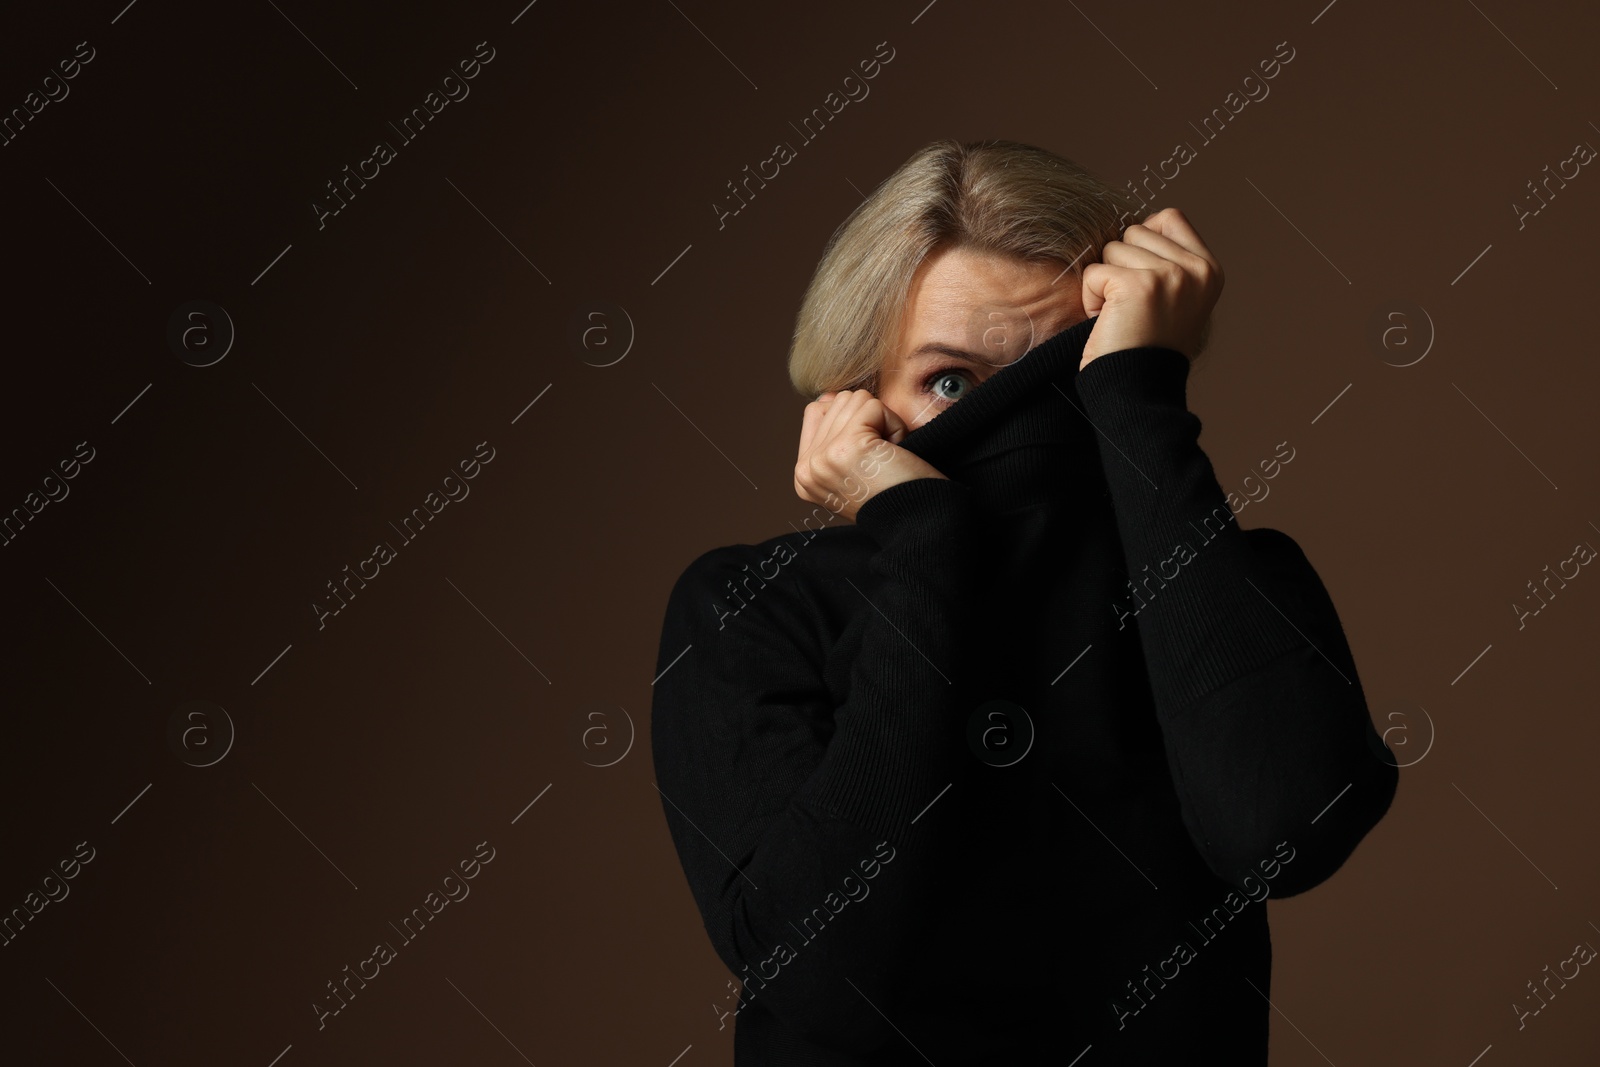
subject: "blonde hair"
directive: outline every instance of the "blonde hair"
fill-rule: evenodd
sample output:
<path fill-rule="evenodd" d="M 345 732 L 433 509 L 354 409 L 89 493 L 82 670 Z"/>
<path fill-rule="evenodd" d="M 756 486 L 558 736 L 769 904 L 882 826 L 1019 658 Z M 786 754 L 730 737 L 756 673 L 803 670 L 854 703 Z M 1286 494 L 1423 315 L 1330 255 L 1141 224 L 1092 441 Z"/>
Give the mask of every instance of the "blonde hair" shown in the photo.
<path fill-rule="evenodd" d="M 1077 274 L 1086 263 L 1098 262 L 1102 247 L 1145 214 L 1142 205 L 1070 160 L 1034 146 L 1004 139 L 962 143 L 947 138 L 921 147 L 851 212 L 830 238 L 802 300 L 788 362 L 790 381 L 799 393 L 813 399 L 825 391 L 852 388 L 876 390 L 878 374 L 897 339 L 915 273 L 930 253 L 948 246 L 1004 255 L 1032 262 L 1055 262 Z"/>

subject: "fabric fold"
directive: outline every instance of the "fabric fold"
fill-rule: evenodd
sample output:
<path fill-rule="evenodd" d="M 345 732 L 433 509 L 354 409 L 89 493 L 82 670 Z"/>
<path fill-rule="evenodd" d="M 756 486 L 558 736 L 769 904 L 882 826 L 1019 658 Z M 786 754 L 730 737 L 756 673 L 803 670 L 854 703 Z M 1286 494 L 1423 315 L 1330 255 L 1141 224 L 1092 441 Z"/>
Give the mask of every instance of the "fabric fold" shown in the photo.
<path fill-rule="evenodd" d="M 907 434 L 898 445 L 928 462 L 947 477 L 971 485 L 977 505 L 989 512 L 1004 512 L 1060 499 L 1092 488 L 1105 489 L 1093 428 L 1084 416 L 1074 387 L 1083 351 L 1097 318 L 1093 317 L 1057 332 L 996 371 L 959 402 Z"/>

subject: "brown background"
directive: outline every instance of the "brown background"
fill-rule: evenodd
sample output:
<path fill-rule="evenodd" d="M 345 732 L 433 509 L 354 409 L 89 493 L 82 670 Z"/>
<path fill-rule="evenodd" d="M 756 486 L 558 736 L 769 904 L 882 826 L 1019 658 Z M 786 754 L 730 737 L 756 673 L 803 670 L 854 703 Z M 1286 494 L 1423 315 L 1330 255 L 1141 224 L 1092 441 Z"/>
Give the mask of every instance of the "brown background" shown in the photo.
<path fill-rule="evenodd" d="M 1053 148 L 1120 184 L 1188 140 L 1199 152 L 1152 206 L 1181 206 L 1227 270 L 1210 356 L 1190 387 L 1220 483 L 1231 490 L 1285 439 L 1297 454 L 1239 521 L 1292 533 L 1334 592 L 1379 725 L 1408 766 L 1393 810 L 1331 882 L 1272 905 L 1274 1064 L 1592 1063 L 1600 1049 L 1600 980 L 1588 968 L 1519 1033 L 1511 1005 L 1584 939 L 1600 946 L 1594 716 L 1600 580 L 1589 567 L 1520 632 L 1511 606 L 1541 569 L 1600 539 L 1594 444 L 1593 267 L 1600 180 L 1588 167 L 1520 230 L 1511 205 L 1580 141 L 1600 144 L 1593 5 L 1143 5 L 646 3 L 235 5 L 114 1 L 8 13 L 0 30 L 0 108 L 15 108 L 84 39 L 97 55 L 0 155 L 6 217 L 8 349 L 0 510 L 16 508 L 82 440 L 96 457 L 0 554 L 5 616 L 4 911 L 85 840 L 96 857 L 0 954 L 5 1058 L 20 1063 L 731 1063 L 713 1008 L 728 991 L 668 841 L 649 756 L 648 713 L 664 597 L 684 564 L 711 546 L 781 534 L 807 512 L 790 484 L 802 405 L 783 364 L 801 292 L 830 232 L 864 194 L 929 139 L 1007 137 Z M 496 50 L 471 85 L 320 231 L 310 204 L 482 40 Z M 323 630 L 309 605 L 484 440 L 495 460 Z M 484 840 L 497 851 L 470 887 L 320 1032 L 311 1005 Z M 238 335 L 220 363 L 194 368 L 167 343 L 168 320 L 191 299 L 223 306 Z M 884 40 L 896 56 L 813 143 L 791 129 Z M 1191 129 L 1285 40 L 1296 56 L 1211 144 Z M 781 139 L 799 155 L 720 231 L 711 205 Z M 210 767 L 183 761 L 221 751 L 228 728 L 214 711 L 186 748 L 168 740 L 173 714 L 196 699 L 225 709 L 237 736 Z M 1375 316 L 1421 307 L 1437 336 L 1419 363 L 1427 326 L 1410 313 L 1411 348 L 1384 351 Z M 569 334 L 595 300 L 624 309 L 629 328 L 613 310 L 586 359 Z"/>

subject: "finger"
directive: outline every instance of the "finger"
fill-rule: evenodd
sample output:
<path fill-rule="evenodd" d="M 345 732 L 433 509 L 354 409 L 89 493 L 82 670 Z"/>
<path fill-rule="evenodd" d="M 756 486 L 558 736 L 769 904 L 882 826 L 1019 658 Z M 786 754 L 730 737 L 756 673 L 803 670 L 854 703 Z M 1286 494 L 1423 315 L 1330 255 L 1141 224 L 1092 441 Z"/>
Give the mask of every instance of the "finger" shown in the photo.
<path fill-rule="evenodd" d="M 1099 313 L 1105 304 L 1105 287 L 1119 268 L 1100 263 L 1086 264 L 1081 273 L 1081 302 L 1087 317 L 1093 317 Z"/>
<path fill-rule="evenodd" d="M 832 431 L 834 440 L 842 439 L 850 442 L 852 454 L 863 447 L 862 438 L 882 438 L 886 435 L 885 414 L 889 409 L 867 389 L 852 391 L 847 407 L 840 411 L 838 419 Z"/>
<path fill-rule="evenodd" d="M 797 457 L 797 462 L 806 455 L 815 439 L 817 429 L 825 412 L 827 403 L 822 401 L 814 401 L 807 404 L 803 412 L 802 421 Z"/>
<path fill-rule="evenodd" d="M 1141 225 L 1128 227 L 1118 253 L 1119 258 L 1109 258 L 1107 262 L 1153 270 L 1161 260 L 1177 264 L 1188 273 L 1197 274 L 1209 267 L 1215 269 L 1218 265 L 1206 255 L 1198 255 L 1171 237 Z M 1156 259 L 1137 257 L 1136 252 L 1147 252 Z"/>
<path fill-rule="evenodd" d="M 1152 215 L 1140 225 L 1141 229 L 1172 242 L 1191 254 L 1199 257 L 1215 267 L 1219 266 L 1218 261 L 1191 223 L 1175 208 L 1167 208 Z"/>
<path fill-rule="evenodd" d="M 883 414 L 884 427 L 888 431 L 882 435 L 892 443 L 897 444 L 902 440 L 909 431 L 909 427 L 902 418 L 885 404 L 879 401 Z"/>
<path fill-rule="evenodd" d="M 848 417 L 849 410 L 858 407 L 862 396 L 867 395 L 864 390 L 841 390 L 829 401 L 818 427 L 816 437 L 813 443 L 814 450 L 826 450 L 839 432 L 839 428 Z"/>
<path fill-rule="evenodd" d="M 877 397 L 869 397 L 862 405 L 853 424 L 857 429 L 868 431 L 871 435 L 884 440 L 890 440 L 897 431 L 903 434 L 904 424 L 894 412 Z"/>
<path fill-rule="evenodd" d="M 839 395 L 840 390 L 828 390 L 821 393 L 807 408 L 810 420 L 802 430 L 801 456 L 805 454 L 823 434 L 827 412 L 836 405 L 834 403 Z"/>
<path fill-rule="evenodd" d="M 1190 253 L 1159 235 L 1146 231 L 1141 234 L 1135 234 L 1135 227 L 1130 227 L 1128 233 L 1132 240 L 1108 242 L 1102 256 L 1102 263 L 1124 269 L 1157 270 L 1173 263 L 1184 269 L 1194 269 L 1200 265 Z M 1159 246 L 1158 242 L 1166 242 L 1164 247 Z"/>

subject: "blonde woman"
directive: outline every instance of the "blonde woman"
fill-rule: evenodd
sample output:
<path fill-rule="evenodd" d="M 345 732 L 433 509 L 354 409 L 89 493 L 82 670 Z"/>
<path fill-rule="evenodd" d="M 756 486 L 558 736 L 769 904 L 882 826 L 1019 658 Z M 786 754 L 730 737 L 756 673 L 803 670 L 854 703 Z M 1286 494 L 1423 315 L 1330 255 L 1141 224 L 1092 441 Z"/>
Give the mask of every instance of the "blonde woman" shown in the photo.
<path fill-rule="evenodd" d="M 652 712 L 652 747 L 666 821 L 709 940 L 741 988 L 710 1007 L 744 1065 L 993 1064 L 1198 1062 L 1267 1063 L 1271 954 L 1264 898 L 1301 894 L 1331 877 L 1388 809 L 1398 784 L 1395 762 L 1374 731 L 1335 606 L 1295 540 L 1271 528 L 1241 529 L 1198 441 L 1200 422 L 1186 407 L 1186 382 L 1223 284 L 1222 270 L 1191 223 L 1174 207 L 1143 217 L 1128 199 L 1069 160 L 1026 144 L 937 142 L 919 150 L 853 212 L 829 242 L 802 304 L 789 363 L 792 383 L 806 397 L 793 483 L 814 510 L 801 531 L 704 552 L 681 573 L 666 604 Z M 1268 478 L 1294 457 L 1286 441 L 1260 467 Z"/>

